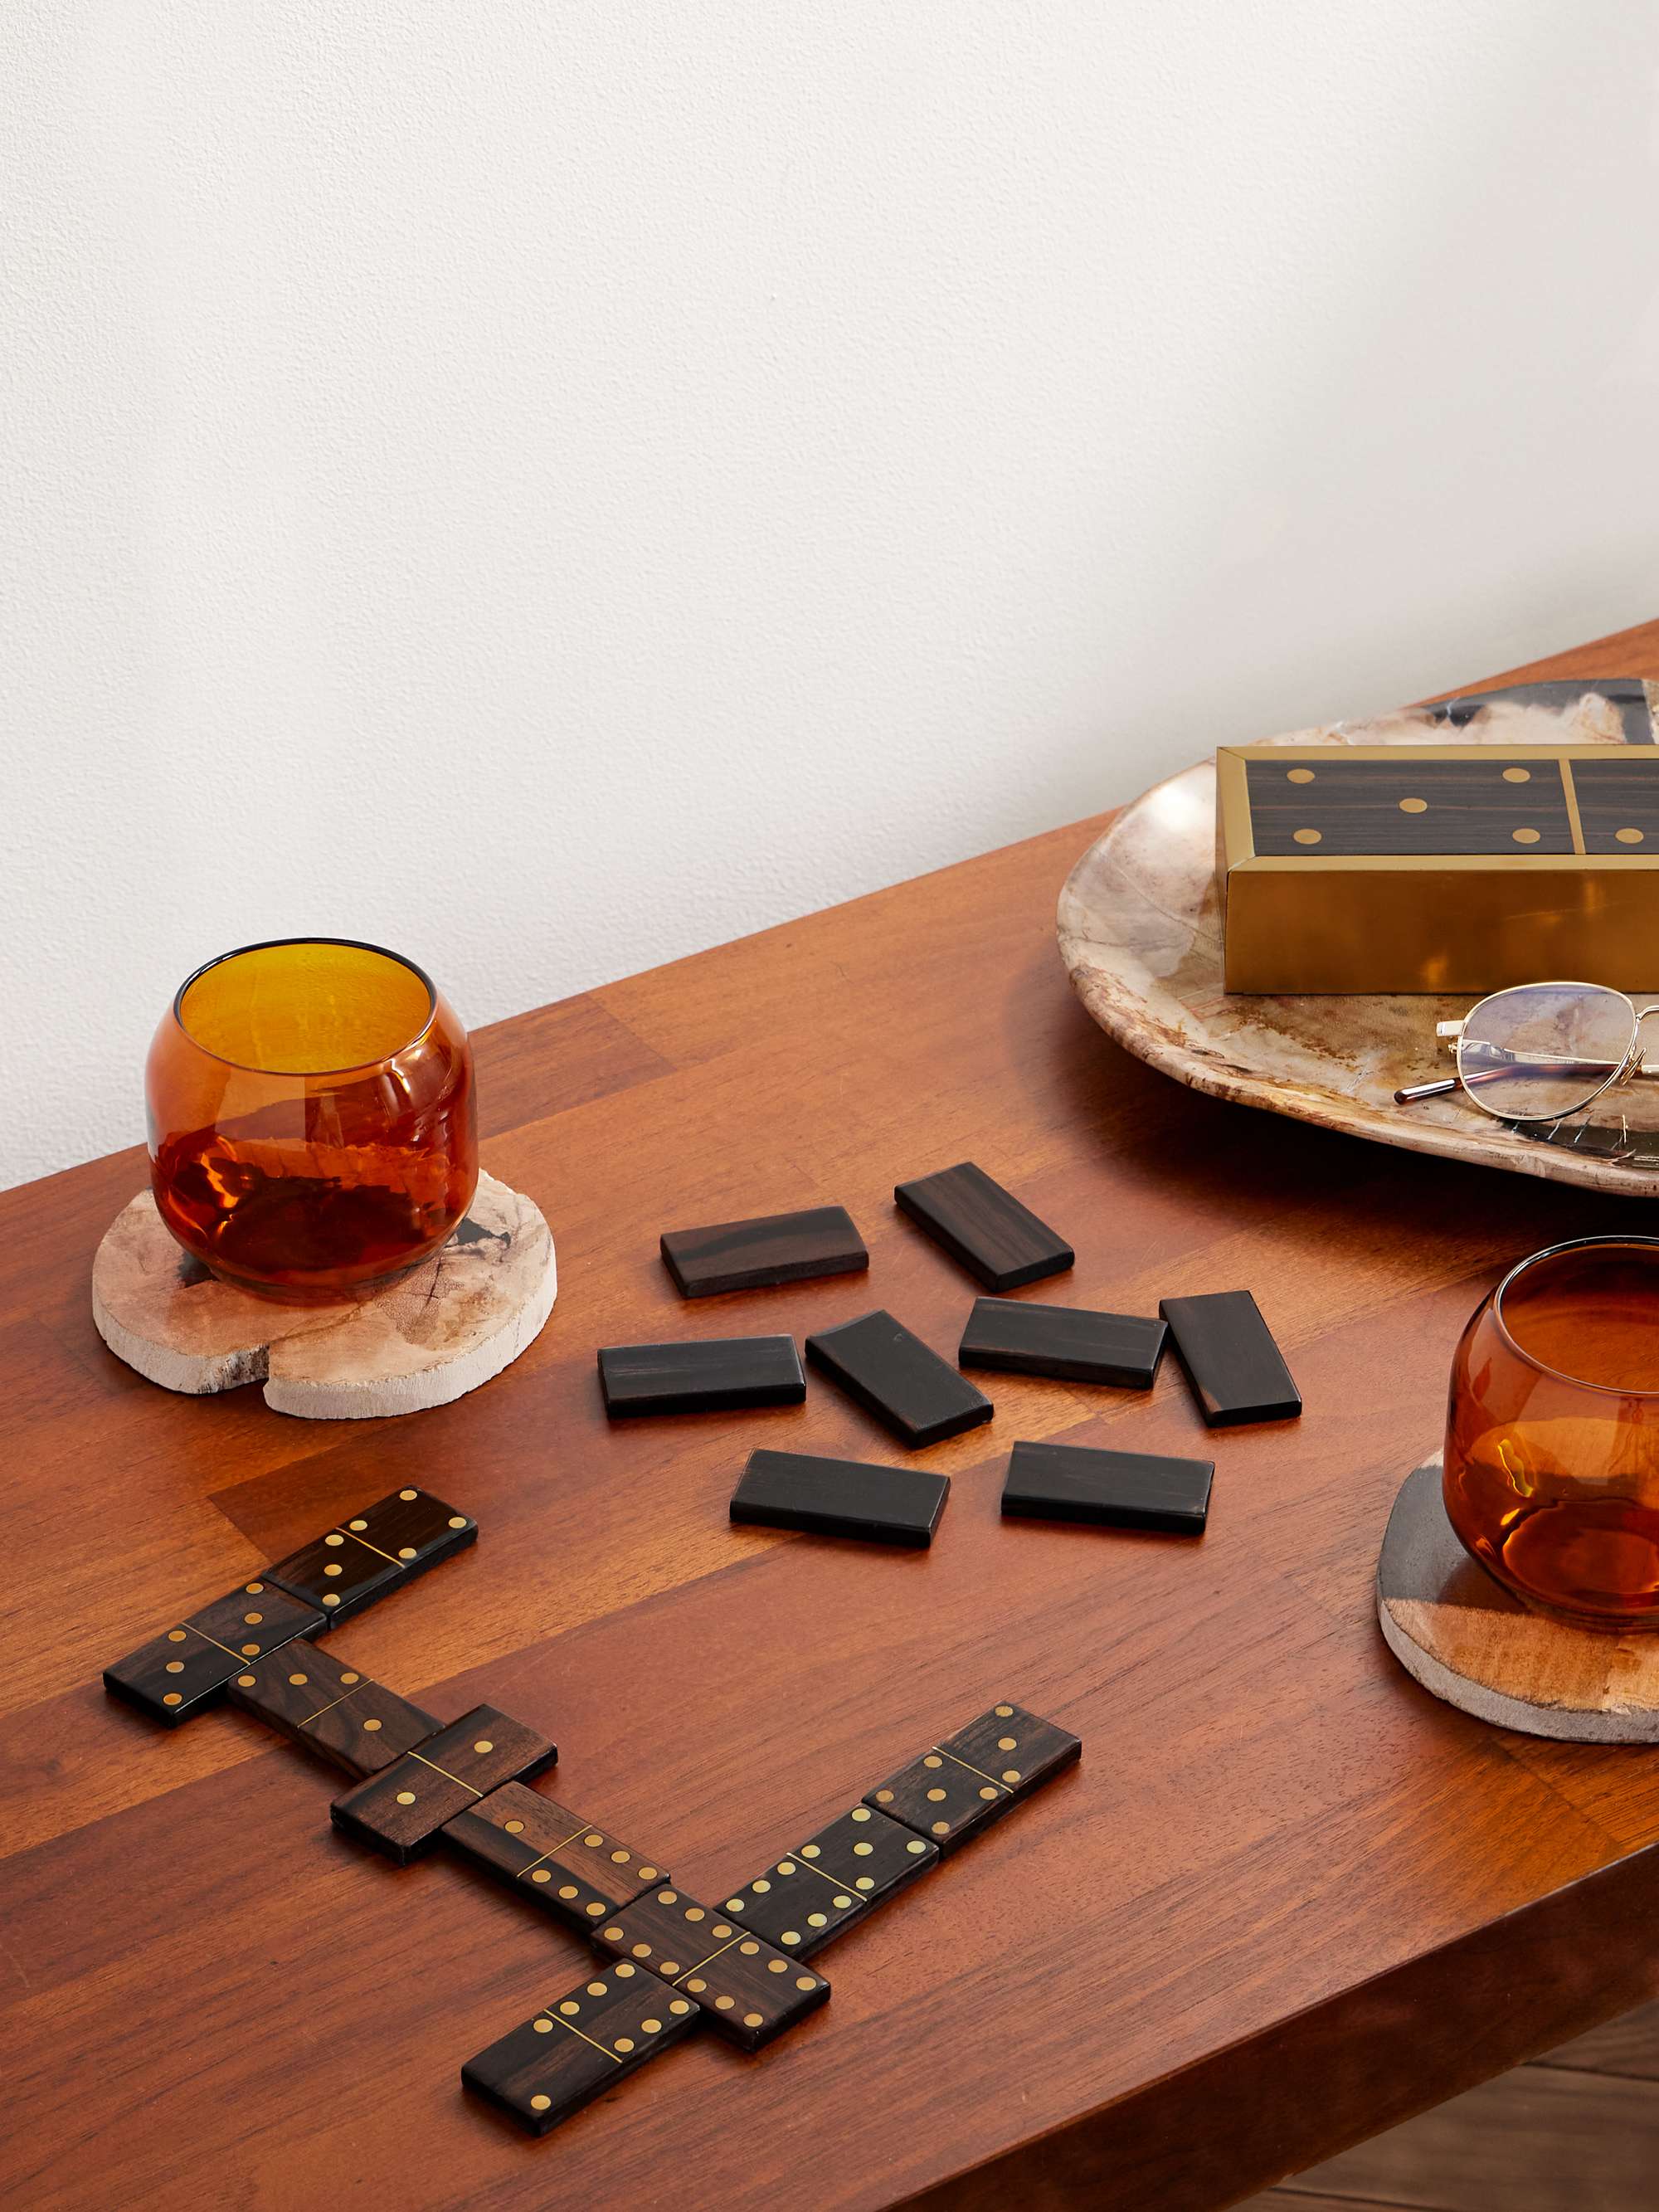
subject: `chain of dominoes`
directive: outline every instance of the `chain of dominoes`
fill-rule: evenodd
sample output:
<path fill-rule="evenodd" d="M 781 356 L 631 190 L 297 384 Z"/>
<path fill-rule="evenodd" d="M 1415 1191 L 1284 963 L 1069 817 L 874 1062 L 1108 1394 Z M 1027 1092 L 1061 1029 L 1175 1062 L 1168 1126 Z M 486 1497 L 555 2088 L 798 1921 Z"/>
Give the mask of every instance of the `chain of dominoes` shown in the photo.
<path fill-rule="evenodd" d="M 714 1907 L 675 1887 L 666 1867 L 524 1784 L 557 1759 L 551 1742 L 485 1705 L 447 1725 L 316 1645 L 325 1631 L 477 1540 L 477 1522 L 420 1489 L 403 1489 L 338 1526 L 106 1670 L 106 1688 L 165 1726 L 179 1726 L 223 1696 L 354 1778 L 330 1809 L 338 1828 L 402 1865 L 441 1841 L 590 1942 L 605 1961 L 596 1975 L 556 1998 L 463 2066 L 464 2084 L 540 2136 L 704 2021 L 745 2051 L 756 2051 L 827 1999 L 830 1985 L 805 1962 L 1079 1757 L 1079 1739 L 1007 1702 L 928 1749 Z"/>

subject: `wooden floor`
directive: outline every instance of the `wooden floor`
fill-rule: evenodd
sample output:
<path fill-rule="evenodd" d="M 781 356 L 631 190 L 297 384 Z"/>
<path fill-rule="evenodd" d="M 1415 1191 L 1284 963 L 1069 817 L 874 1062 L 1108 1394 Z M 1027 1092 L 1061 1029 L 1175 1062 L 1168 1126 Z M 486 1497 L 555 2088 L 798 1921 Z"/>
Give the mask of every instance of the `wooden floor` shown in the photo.
<path fill-rule="evenodd" d="M 1659 2203 L 1659 2008 L 1649 2005 L 1399 2126 L 1250 2201 L 1240 2212 L 1388 2212 L 1406 2206 L 1418 2212 L 1650 2212 Z"/>

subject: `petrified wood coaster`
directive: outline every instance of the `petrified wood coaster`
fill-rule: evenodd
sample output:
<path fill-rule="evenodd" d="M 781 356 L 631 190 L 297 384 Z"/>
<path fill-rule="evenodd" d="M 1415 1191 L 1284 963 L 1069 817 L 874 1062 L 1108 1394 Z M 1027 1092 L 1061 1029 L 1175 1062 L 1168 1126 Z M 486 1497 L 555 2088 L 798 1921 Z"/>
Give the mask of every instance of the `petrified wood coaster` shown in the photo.
<path fill-rule="evenodd" d="M 1395 1501 L 1376 1573 L 1379 1625 L 1389 1647 L 1414 1679 L 1437 1697 L 1478 1718 L 1530 1735 L 1575 1742 L 1659 1742 L 1659 1632 L 1595 1632 L 1552 1620 L 1522 1606 L 1463 1551 L 1442 1504 L 1440 1461 L 1437 1458 L 1410 1474 Z"/>
<path fill-rule="evenodd" d="M 442 1405 L 478 1387 L 509 1364 L 540 1334 L 556 1295 L 556 1255 L 548 1224 L 532 1201 L 482 1173 L 471 1208 L 450 1239 L 434 1256 L 367 1301 L 328 1308 L 288 1305 L 259 1298 L 218 1281 L 181 1250 L 163 1225 L 148 1190 L 133 1199 L 106 1234 L 94 1263 L 94 1322 L 108 1348 L 146 1378 L 173 1391 L 200 1395 L 263 1382 L 266 1401 L 275 1411 L 319 1419 L 365 1418 L 408 1413 Z"/>

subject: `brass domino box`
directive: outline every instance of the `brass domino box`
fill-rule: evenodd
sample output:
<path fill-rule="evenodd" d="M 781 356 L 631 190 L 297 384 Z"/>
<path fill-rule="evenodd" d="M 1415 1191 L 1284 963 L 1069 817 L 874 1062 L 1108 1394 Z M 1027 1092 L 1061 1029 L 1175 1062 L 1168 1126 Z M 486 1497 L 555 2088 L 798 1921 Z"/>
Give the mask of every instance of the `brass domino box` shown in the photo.
<path fill-rule="evenodd" d="M 1218 750 L 1217 873 L 1224 913 L 1225 989 L 1243 993 L 1480 993 L 1530 981 L 1572 977 L 1639 991 L 1659 983 L 1659 748 L 1652 745 L 1447 745 L 1365 747 L 1243 745 Z"/>

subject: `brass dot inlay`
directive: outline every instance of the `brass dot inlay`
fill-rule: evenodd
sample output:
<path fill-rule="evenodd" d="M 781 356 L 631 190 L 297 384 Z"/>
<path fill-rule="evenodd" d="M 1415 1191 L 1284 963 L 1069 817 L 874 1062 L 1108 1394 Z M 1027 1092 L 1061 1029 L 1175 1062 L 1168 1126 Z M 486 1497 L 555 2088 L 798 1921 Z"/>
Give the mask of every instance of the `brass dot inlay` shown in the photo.
<path fill-rule="evenodd" d="M 875 1793 L 878 1803 L 890 1803 L 893 1798 L 893 1792 L 890 1790 L 884 1789 Z"/>
<path fill-rule="evenodd" d="M 532 1871 L 531 1878 L 534 1883 L 545 1884 L 552 1879 L 550 1870 L 544 1869 L 536 1869 Z"/>
<path fill-rule="evenodd" d="M 799 1943 L 800 1938 L 798 1931 L 787 1930 L 783 1932 L 781 1940 L 785 1945 L 793 1946 Z"/>
<path fill-rule="evenodd" d="M 167 1662 L 165 1671 L 171 1673 L 176 1673 L 184 1671 L 184 1662 L 178 1661 Z M 249 1676 L 248 1680 L 252 1681 L 252 1678 Z"/>
<path fill-rule="evenodd" d="M 853 1846 L 854 1855 L 866 1856 L 873 1855 L 874 1844 L 861 1841 Z"/>
<path fill-rule="evenodd" d="M 1639 844 L 1644 842 L 1644 834 L 1641 830 L 1632 827 L 1622 827 L 1614 832 L 1616 841 L 1627 845 Z"/>
<path fill-rule="evenodd" d="M 659 1970 L 665 1977 L 672 1979 L 677 1977 L 681 1971 L 677 1961 L 664 1960 Z"/>
<path fill-rule="evenodd" d="M 614 2047 L 617 2051 L 625 2053 L 632 2051 L 635 2047 L 633 2040 L 626 2037 L 617 2039 Z"/>
<path fill-rule="evenodd" d="M 797 1980 L 796 1986 L 800 1991 L 810 1991 L 817 1986 L 817 1982 L 811 1978 L 801 1978 Z"/>
<path fill-rule="evenodd" d="M 578 1896 L 578 1890 L 574 1885 L 564 1884 L 560 1887 L 557 1893 L 563 1901 L 572 1901 Z"/>
<path fill-rule="evenodd" d="M 399 1492 L 399 1498 L 404 1502 L 412 1502 L 417 1496 L 416 1491 L 413 1489 L 404 1489 Z"/>
<path fill-rule="evenodd" d="M 1322 833 L 1311 828 L 1300 828 L 1292 833 L 1294 842 L 1305 846 L 1314 846 L 1322 842 Z"/>
<path fill-rule="evenodd" d="M 592 1996 L 602 1996 L 607 1993 L 607 1985 L 602 1981 L 596 1981 L 587 1985 L 587 1993 Z"/>
<path fill-rule="evenodd" d="M 1304 784 L 1315 781 L 1315 772 L 1310 769 L 1303 767 L 1291 769 L 1286 771 L 1287 780 L 1296 784 Z"/>
<path fill-rule="evenodd" d="M 1416 814 L 1427 811 L 1427 802 L 1420 798 L 1408 797 L 1399 801 L 1399 811 L 1411 814 Z"/>
<path fill-rule="evenodd" d="M 769 1961 L 769 1971 L 776 1973 L 781 1973 L 787 1971 L 787 1962 L 781 1959 L 776 1959 Z"/>
<path fill-rule="evenodd" d="M 1005 1784 L 1012 1784 L 1018 1783 L 1021 1778 L 1019 1770 L 1009 1769 L 1002 1771 L 1001 1779 Z"/>
<path fill-rule="evenodd" d="M 821 1911 L 808 1915 L 808 1923 L 810 1927 L 823 1927 L 828 1925 L 828 1916 Z"/>
<path fill-rule="evenodd" d="M 344 1536 L 337 1532 L 331 1532 L 325 1536 L 324 1541 L 326 1546 L 331 1547 L 338 1547 L 343 1545 Z"/>
<path fill-rule="evenodd" d="M 924 1758 L 921 1763 L 928 1769 L 939 1769 L 943 1764 L 942 1756 L 930 1753 Z"/>
<path fill-rule="evenodd" d="M 602 1917 L 605 1908 L 601 1902 L 590 1902 L 585 1908 L 585 1911 L 591 1917 Z M 560 1893 L 574 1899 L 577 1893 L 576 1890 L 573 1887 L 567 1892 L 562 1889 Z"/>
<path fill-rule="evenodd" d="M 302 1673 L 295 1673 L 289 1675 L 289 1680 L 291 1685 L 298 1686 L 305 1685 L 309 1678 Z"/>
<path fill-rule="evenodd" d="M 926 1794 L 928 1802 L 941 1802 L 945 1801 L 947 1794 L 944 1789 L 936 1787 L 928 1790 Z"/>
<path fill-rule="evenodd" d="M 347 1526 L 349 1529 L 356 1531 L 361 1531 L 366 1528 L 368 1525 L 367 1520 L 362 1517 L 356 1517 L 348 1522 Z"/>
<path fill-rule="evenodd" d="M 186 1632 L 182 1627 L 168 1632 L 168 1640 L 176 1642 L 185 1640 Z"/>
<path fill-rule="evenodd" d="M 867 1876 L 857 1878 L 854 1887 L 861 1890 L 867 1891 L 873 1888 L 874 1885 L 873 1878 Z"/>
<path fill-rule="evenodd" d="M 337 1607 L 340 1601 L 338 1594 L 331 1591 L 324 1594 L 321 1601 L 325 1607 Z"/>
<path fill-rule="evenodd" d="M 657 1900 L 660 1905 L 672 1905 L 678 1901 L 678 1893 L 668 1887 L 658 1893 Z"/>
<path fill-rule="evenodd" d="M 610 1856 L 613 1863 L 621 1864 L 627 1864 L 629 1855 L 625 1850 L 617 1850 L 612 1851 Z"/>
<path fill-rule="evenodd" d="M 693 2008 L 686 2000 L 674 2000 L 670 2004 L 669 2010 L 673 2015 L 683 2016 Z"/>
<path fill-rule="evenodd" d="M 659 1878 L 659 1870 L 653 1867 L 641 1865 L 638 1870 L 642 1880 L 648 1881 Z"/>
<path fill-rule="evenodd" d="M 994 1801 L 1000 1793 L 993 1784 L 981 1788 L 978 1794 L 982 1800 Z"/>
<path fill-rule="evenodd" d="M 723 1941 L 731 1937 L 733 1932 L 729 1925 L 717 1922 L 713 1925 L 712 1933 L 715 1938 Z"/>
<path fill-rule="evenodd" d="M 619 1927 L 612 1926 L 605 1929 L 603 1932 L 605 1938 L 611 1941 L 621 1941 L 623 1932 Z"/>
<path fill-rule="evenodd" d="M 347 1672 L 343 1674 L 339 1679 L 343 1684 L 355 1685 L 361 1680 L 360 1675 L 355 1672 Z"/>
<path fill-rule="evenodd" d="M 476 1740 L 472 1747 L 476 1754 L 483 1755 L 489 1753 L 494 1748 L 493 1741 L 487 1739 Z"/>
<path fill-rule="evenodd" d="M 647 2018 L 641 2024 L 644 2033 L 653 2034 L 661 2031 L 662 2022 L 655 2018 Z"/>
<path fill-rule="evenodd" d="M 618 1978 L 634 1978 L 637 1971 L 632 1964 L 624 1961 L 617 1964 L 613 1970 Z"/>
<path fill-rule="evenodd" d="M 382 1723 L 377 1718 L 369 1717 L 364 1720 L 362 1726 L 365 1732 L 374 1733 L 381 1731 Z"/>
<path fill-rule="evenodd" d="M 343 1573 L 343 1567 L 337 1563 L 329 1563 L 324 1569 L 325 1575 L 330 1577 L 337 1577 Z"/>
<path fill-rule="evenodd" d="M 168 1692 L 164 1695 L 162 1702 L 169 1705 L 176 1705 L 182 1701 L 179 1692 Z"/>
<path fill-rule="evenodd" d="M 699 1978 L 692 1978 L 687 1980 L 686 1987 L 695 1994 L 702 1994 L 707 1990 L 707 1981 Z"/>
<path fill-rule="evenodd" d="M 1017 1748 L 1017 1739 L 1006 1735 L 999 1739 L 998 1748 L 1006 1752 Z"/>
<path fill-rule="evenodd" d="M 780 1875 L 787 1876 L 793 1875 L 796 1869 L 793 1862 L 786 1861 L 778 1863 L 776 1870 Z"/>
<path fill-rule="evenodd" d="M 505 1832 L 511 1834 L 517 1834 L 522 1832 L 525 1824 L 521 1820 L 510 1820 L 504 1824 Z"/>
<path fill-rule="evenodd" d="M 575 2001 L 567 2000 L 562 2002 L 559 2008 L 562 2013 L 568 2016 L 578 2014 L 580 2007 Z"/>
<path fill-rule="evenodd" d="M 716 1996 L 714 2002 L 716 2008 L 728 2010 L 733 2008 L 735 2001 L 728 1993 Z"/>
<path fill-rule="evenodd" d="M 732 1913 L 739 1913 L 745 1909 L 745 1900 L 740 1898 L 734 1898 L 728 1899 L 725 1910 Z"/>
<path fill-rule="evenodd" d="M 740 1943 L 738 1947 L 741 1955 L 754 1956 L 758 1954 L 759 1944 L 751 1941 Z"/>
<path fill-rule="evenodd" d="M 256 1643 L 248 1643 L 240 1647 L 241 1655 L 247 1658 L 259 1656 L 261 1647 Z"/>
<path fill-rule="evenodd" d="M 1508 767 L 1502 771 L 1504 780 L 1514 783 L 1520 783 L 1530 781 L 1530 771 L 1520 767 Z"/>
<path fill-rule="evenodd" d="M 856 1822 L 867 1822 L 872 1816 L 869 1808 L 860 1807 L 854 1809 L 850 1817 Z M 815 1850 L 818 1848 L 815 1845 L 810 1848 Z"/>
<path fill-rule="evenodd" d="M 995 1716 L 1003 1718 L 1011 1717 L 1014 1710 L 1011 1705 L 1000 1705 L 994 1708 Z"/>
<path fill-rule="evenodd" d="M 404 1547 L 399 1548 L 398 1556 L 402 1559 L 410 1560 L 416 1557 L 416 1548 L 412 1547 Z"/>
<path fill-rule="evenodd" d="M 704 1909 L 695 1905 L 687 1907 L 684 1916 L 689 1922 L 696 1923 L 700 1922 L 706 1917 Z"/>
<path fill-rule="evenodd" d="M 538 2094 L 531 2098 L 530 2102 L 532 2108 L 538 2111 L 544 2111 L 550 2108 L 551 2099 L 544 2094 Z"/>
<path fill-rule="evenodd" d="M 416 1801 L 415 1794 L 411 1791 L 401 1791 L 397 1794 L 396 1802 L 404 1805 L 412 1805 Z"/>
<path fill-rule="evenodd" d="M 245 1624 L 251 1626 L 263 1624 L 263 1614 L 257 1611 L 251 1611 L 244 1615 Z"/>
<path fill-rule="evenodd" d="M 919 1839 L 911 1841 L 907 1845 L 907 1851 L 912 1854 L 921 1854 L 927 1846 Z"/>
<path fill-rule="evenodd" d="M 763 2024 L 763 2015 L 756 2012 L 750 2012 L 744 2014 L 744 2025 L 751 2029 L 758 2027 Z"/>
<path fill-rule="evenodd" d="M 464 1528 L 468 1525 L 465 1517 L 461 1516 L 451 1516 L 447 1525 L 453 1528 L 459 1529 Z"/>
<path fill-rule="evenodd" d="M 584 1836 L 583 1842 L 586 1847 L 596 1848 L 602 1844 L 604 1838 L 600 1834 L 594 1832 Z"/>
<path fill-rule="evenodd" d="M 634 1956 L 641 1960 L 649 1958 L 651 1954 L 650 1945 L 641 1942 L 631 1947 Z"/>
<path fill-rule="evenodd" d="M 252 1674 L 245 1674 L 238 1677 L 238 1686 L 245 1687 L 254 1686 L 256 1682 L 256 1678 Z"/>
<path fill-rule="evenodd" d="M 1535 844 L 1540 842 L 1540 833 L 1534 828 L 1520 828 L 1511 832 L 1513 842 L 1525 845 Z"/>
<path fill-rule="evenodd" d="M 751 1886 L 757 1895 L 769 1894 L 772 1887 L 769 1879 L 759 1878 Z"/>
<path fill-rule="evenodd" d="M 532 2023 L 535 2031 L 540 2033 L 550 2033 L 554 2024 L 550 2019 L 538 2017 Z"/>
<path fill-rule="evenodd" d="M 932 1824 L 932 1832 L 937 1835 L 944 1835 L 949 1833 L 949 1822 L 939 1820 Z"/>

